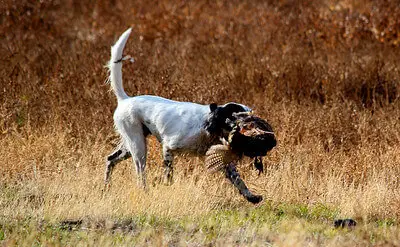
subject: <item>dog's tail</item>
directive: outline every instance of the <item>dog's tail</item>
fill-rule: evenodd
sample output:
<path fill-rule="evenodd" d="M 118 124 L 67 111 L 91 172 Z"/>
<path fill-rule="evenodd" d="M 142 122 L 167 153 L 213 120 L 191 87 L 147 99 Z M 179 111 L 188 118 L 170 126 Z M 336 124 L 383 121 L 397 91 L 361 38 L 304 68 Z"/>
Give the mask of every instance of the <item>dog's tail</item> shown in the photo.
<path fill-rule="evenodd" d="M 128 98 L 128 96 L 124 90 L 123 86 L 122 77 L 122 65 L 123 57 L 123 50 L 131 32 L 131 28 L 127 29 L 119 38 L 117 42 L 111 48 L 111 58 L 107 66 L 110 72 L 108 81 L 110 82 L 112 89 L 116 96 L 118 101 Z"/>

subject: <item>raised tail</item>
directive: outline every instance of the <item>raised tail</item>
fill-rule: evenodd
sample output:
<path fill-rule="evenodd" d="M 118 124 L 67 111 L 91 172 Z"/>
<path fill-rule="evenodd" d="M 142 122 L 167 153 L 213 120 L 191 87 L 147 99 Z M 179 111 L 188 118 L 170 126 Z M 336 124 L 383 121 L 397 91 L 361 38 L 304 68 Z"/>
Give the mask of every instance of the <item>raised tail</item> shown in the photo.
<path fill-rule="evenodd" d="M 111 58 L 107 66 L 110 73 L 109 77 L 109 81 L 111 85 L 111 87 L 117 98 L 118 102 L 124 99 L 128 98 L 128 96 L 124 90 L 123 86 L 122 77 L 122 72 L 123 50 L 127 41 L 132 30 L 131 28 L 127 29 L 119 38 L 117 42 L 111 48 Z"/>

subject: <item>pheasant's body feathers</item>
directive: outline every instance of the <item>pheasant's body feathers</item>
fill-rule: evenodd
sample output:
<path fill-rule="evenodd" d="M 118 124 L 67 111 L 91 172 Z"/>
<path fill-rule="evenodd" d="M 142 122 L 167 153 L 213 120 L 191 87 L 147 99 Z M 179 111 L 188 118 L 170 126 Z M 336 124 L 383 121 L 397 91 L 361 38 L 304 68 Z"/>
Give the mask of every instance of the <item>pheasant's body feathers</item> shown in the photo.
<path fill-rule="evenodd" d="M 215 172 L 225 168 L 226 165 L 232 162 L 236 162 L 240 157 L 230 149 L 229 145 L 217 144 L 219 145 L 214 145 L 208 150 L 206 154 L 206 158 L 205 162 L 207 167 L 211 172 Z"/>

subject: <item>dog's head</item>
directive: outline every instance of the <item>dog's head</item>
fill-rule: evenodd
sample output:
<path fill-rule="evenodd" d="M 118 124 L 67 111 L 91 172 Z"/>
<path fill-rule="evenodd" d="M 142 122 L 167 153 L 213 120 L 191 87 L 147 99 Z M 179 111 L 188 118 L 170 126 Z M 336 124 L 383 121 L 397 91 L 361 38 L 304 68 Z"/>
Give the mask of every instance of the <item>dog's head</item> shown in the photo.
<path fill-rule="evenodd" d="M 245 112 L 251 112 L 251 108 L 244 105 L 237 103 L 232 102 L 219 106 L 214 103 L 210 104 L 210 111 L 209 116 L 204 126 L 207 131 L 211 134 L 216 135 L 221 137 L 227 134 L 232 130 L 232 126 L 227 122 L 230 122 L 226 120 L 234 121 L 235 119 L 234 113 Z"/>

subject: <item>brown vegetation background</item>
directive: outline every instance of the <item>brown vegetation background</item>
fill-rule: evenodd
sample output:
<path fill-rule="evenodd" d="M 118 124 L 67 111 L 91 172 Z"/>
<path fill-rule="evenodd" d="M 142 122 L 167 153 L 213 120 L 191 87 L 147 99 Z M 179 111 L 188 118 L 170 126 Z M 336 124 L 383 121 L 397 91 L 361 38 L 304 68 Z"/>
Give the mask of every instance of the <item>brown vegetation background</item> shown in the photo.
<path fill-rule="evenodd" d="M 359 110 L 371 110 L 396 104 L 399 93 L 399 45 L 400 13 L 398 1 L 287 1 L 155 1 L 144 4 L 140 1 L 96 1 L 92 3 L 83 1 L 6 1 L 1 18 L 2 54 L 1 86 L 2 128 L 5 132 L 28 124 L 33 128 L 53 124 L 56 119 L 61 124 L 73 125 L 75 132 L 88 126 L 98 128 L 109 126 L 109 117 L 115 106 L 115 100 L 107 91 L 108 87 L 103 83 L 107 75 L 104 66 L 109 58 L 109 49 L 120 33 L 128 27 L 133 27 L 134 31 L 126 52 L 135 57 L 137 63 L 125 66 L 125 88 L 131 95 L 144 94 L 155 94 L 170 98 L 205 103 L 234 100 L 246 103 L 263 112 L 284 101 L 294 104 L 351 104 Z"/>
<path fill-rule="evenodd" d="M 234 101 L 246 104 L 268 120 L 277 132 L 278 146 L 266 160 L 267 172 L 260 177 L 245 164 L 242 172 L 250 186 L 273 202 L 325 203 L 339 209 L 344 216 L 368 219 L 398 217 L 400 213 L 400 71 L 400 1 L 346 0 L 299 1 L 292 0 L 240 1 L 75 1 L 71 0 L 45 1 L 6 1 L 2 4 L 0 21 L 1 59 L 0 82 L 0 186 L 15 186 L 21 197 L 32 195 L 40 199 L 32 206 L 30 200 L 1 205 L 9 208 L 9 217 L 31 214 L 42 216 L 60 211 L 58 217 L 83 216 L 86 200 L 95 205 L 105 204 L 95 196 L 102 184 L 103 161 L 118 139 L 113 130 L 112 114 L 117 102 L 105 82 L 108 73 L 104 67 L 110 56 L 110 47 L 125 29 L 134 27 L 125 51 L 136 59 L 134 64 L 124 63 L 124 86 L 129 95 L 153 94 L 177 100 L 205 103 Z M 123 202 L 127 197 L 142 198 L 141 193 L 125 188 L 134 185 L 128 161 L 116 168 L 115 183 L 130 185 L 113 192 L 124 198 L 114 197 L 115 205 L 93 208 L 90 214 L 113 215 L 112 207 L 121 203 L 118 214 L 149 210 L 156 214 L 176 216 L 241 205 L 243 201 L 228 184 L 221 185 L 222 176 L 217 180 L 203 178 L 202 160 L 182 157 L 177 165 L 177 180 L 174 192 L 155 186 L 151 195 L 154 204 L 148 205 L 142 199 L 133 204 Z M 149 175 L 155 182 L 161 173 L 159 145 L 151 138 L 149 154 Z M 173 204 L 170 199 L 184 196 L 187 208 Z M 212 192 L 196 184 L 200 175 L 207 186 L 216 187 Z M 74 211 L 63 196 L 74 199 L 74 205 L 82 205 Z M 29 190 L 31 182 L 39 186 Z"/>

